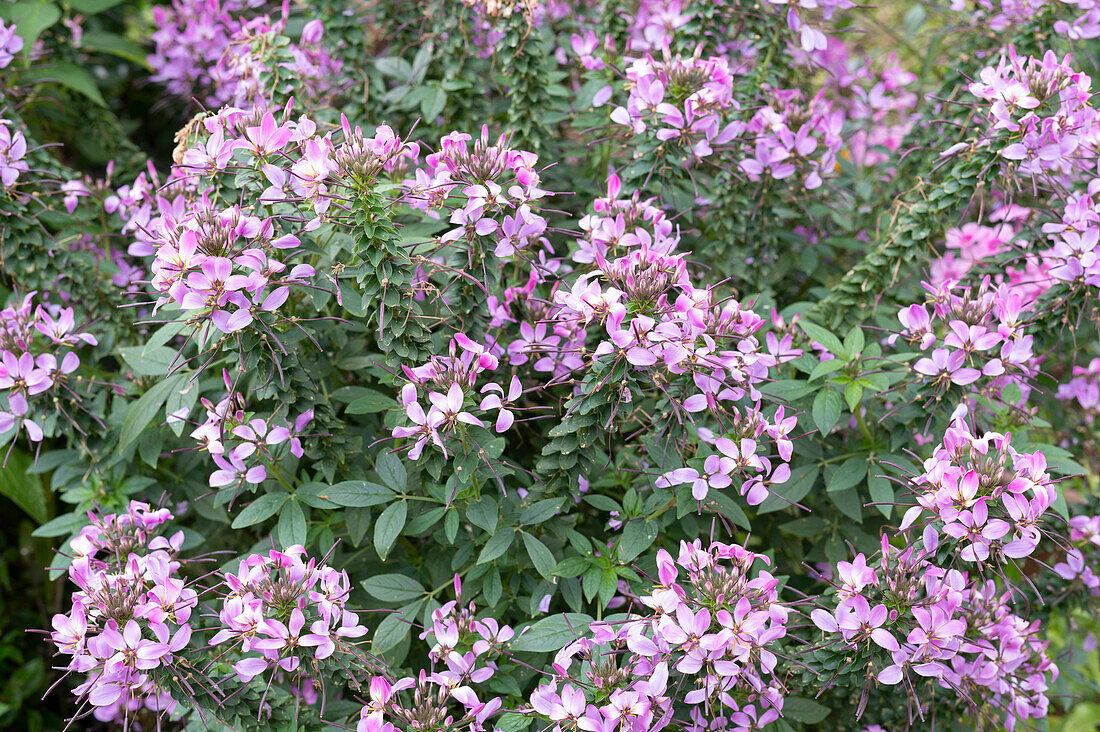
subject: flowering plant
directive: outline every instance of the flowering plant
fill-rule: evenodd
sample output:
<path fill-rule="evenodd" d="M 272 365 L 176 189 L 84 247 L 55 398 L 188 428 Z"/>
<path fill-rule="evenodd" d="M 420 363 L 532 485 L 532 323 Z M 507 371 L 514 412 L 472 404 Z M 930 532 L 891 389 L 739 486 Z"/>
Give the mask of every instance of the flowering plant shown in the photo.
<path fill-rule="evenodd" d="M 896 48 L 863 41 L 882 19 L 852 2 L 477 0 L 280 3 L 244 0 L 154 2 L 0 2 L 0 501 L 6 501 L 0 580 L 34 596 L 27 608 L 0 596 L 0 663 L 18 664 L 0 697 L 0 726 L 182 729 L 534 732 L 979 729 L 1080 729 L 1094 722 L 1100 549 L 1096 412 L 1100 405 L 1099 119 L 1088 73 L 1100 22 L 1084 3 L 929 3 L 905 9 Z"/>

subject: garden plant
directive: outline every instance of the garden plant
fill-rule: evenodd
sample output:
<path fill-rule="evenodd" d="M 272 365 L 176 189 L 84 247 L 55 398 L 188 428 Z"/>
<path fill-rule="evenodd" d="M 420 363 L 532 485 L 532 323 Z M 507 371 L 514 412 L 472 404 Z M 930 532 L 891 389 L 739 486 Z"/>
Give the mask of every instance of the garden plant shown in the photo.
<path fill-rule="evenodd" d="M 1090 0 L 888 0 L 876 6 L 828 0 L 0 0 L 0 727 L 21 730 L 471 732 L 1094 730 L 1100 718 L 1100 114 L 1091 79 L 1100 64 L 1100 5 Z"/>

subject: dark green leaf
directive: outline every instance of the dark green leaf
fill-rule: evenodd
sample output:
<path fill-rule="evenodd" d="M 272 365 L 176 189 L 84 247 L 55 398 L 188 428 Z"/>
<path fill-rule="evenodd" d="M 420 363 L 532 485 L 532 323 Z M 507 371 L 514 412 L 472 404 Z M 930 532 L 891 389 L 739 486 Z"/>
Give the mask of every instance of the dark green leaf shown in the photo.
<path fill-rule="evenodd" d="M 784 718 L 805 724 L 817 724 L 824 720 L 831 712 L 828 707 L 803 697 L 789 696 L 784 699 L 782 714 Z"/>
<path fill-rule="evenodd" d="M 139 398 L 128 405 L 123 419 L 119 441 L 119 452 L 123 451 L 136 441 L 143 431 L 158 414 L 170 394 L 185 387 L 188 374 L 178 373 L 159 382 L 152 387 Z"/>
<path fill-rule="evenodd" d="M 524 510 L 520 517 L 520 524 L 524 525 L 529 524 L 538 524 L 545 521 L 557 513 L 562 502 L 562 499 L 547 499 L 539 501 Z"/>
<path fill-rule="evenodd" d="M 318 494 L 319 499 L 327 500 L 339 506 L 352 507 L 366 507 L 384 504 L 390 502 L 394 496 L 393 492 L 387 487 L 374 483 L 363 481 L 345 481 L 332 486 Z"/>
<path fill-rule="evenodd" d="M 390 488 L 398 492 L 404 491 L 407 481 L 407 473 L 401 458 L 395 453 L 382 453 L 377 460 L 375 468 L 383 483 Z"/>
<path fill-rule="evenodd" d="M 287 502 L 281 511 L 277 527 L 277 531 L 280 541 L 284 548 L 295 545 L 304 545 L 307 537 L 307 523 L 303 510 L 297 502 L 292 500 Z"/>
<path fill-rule="evenodd" d="M 0 495 L 4 495 L 29 514 L 37 523 L 41 524 L 47 519 L 47 506 L 42 480 L 37 474 L 28 474 L 27 470 L 31 465 L 31 458 L 19 450 L 14 450 L 8 455 L 6 465 L 0 468 Z"/>
<path fill-rule="evenodd" d="M 843 353 L 843 348 L 840 339 L 835 335 L 820 326 L 803 319 L 798 322 L 799 327 L 814 341 L 825 347 L 829 352 L 839 355 Z"/>
<path fill-rule="evenodd" d="M 483 564 L 494 560 L 504 554 L 510 547 L 514 538 L 515 533 L 513 529 L 504 529 L 494 534 L 485 545 L 478 559 L 478 564 Z"/>
<path fill-rule="evenodd" d="M 842 403 L 841 397 L 833 388 L 825 388 L 818 392 L 814 400 L 812 408 L 812 417 L 822 436 L 826 436 L 840 418 Z"/>
<path fill-rule="evenodd" d="M 869 493 L 872 501 L 877 503 L 876 507 L 886 518 L 890 518 L 893 507 L 891 504 L 894 502 L 894 491 L 891 483 L 887 478 L 875 475 L 873 475 L 868 478 Z"/>
<path fill-rule="evenodd" d="M 417 612 L 421 606 L 421 600 L 402 607 L 398 612 L 389 614 L 383 619 L 374 633 L 373 642 L 375 651 L 382 653 L 398 645 L 408 636 L 411 628 L 411 623 L 415 618 Z"/>
<path fill-rule="evenodd" d="M 405 525 L 407 514 L 407 504 L 402 500 L 387 507 L 379 517 L 375 525 L 374 534 L 374 542 L 376 550 L 380 558 L 385 560 Z"/>
<path fill-rule="evenodd" d="M 369 594 L 377 599 L 394 604 L 414 599 L 426 593 L 426 589 L 416 580 L 403 574 L 394 573 L 373 576 L 360 584 Z"/>
<path fill-rule="evenodd" d="M 376 413 L 383 412 L 395 407 L 395 400 L 387 395 L 372 390 L 364 389 L 362 391 L 367 393 L 359 396 L 346 407 L 346 413 L 355 415 L 359 414 Z"/>
<path fill-rule="evenodd" d="M 232 522 L 231 529 L 241 529 L 262 522 L 276 513 L 289 499 L 289 495 L 285 493 L 269 493 L 258 497 L 247 506 Z"/>
<path fill-rule="evenodd" d="M 643 518 L 630 520 L 624 528 L 618 551 L 618 559 L 623 562 L 628 562 L 632 561 L 652 545 L 658 534 L 657 522 L 647 520 Z"/>
<path fill-rule="evenodd" d="M 867 456 L 863 455 L 850 458 L 840 465 L 828 478 L 826 488 L 828 492 L 842 491 L 858 485 L 867 474 L 869 461 Z"/>
<path fill-rule="evenodd" d="M 550 550 L 539 540 L 530 534 L 521 531 L 526 550 L 536 569 L 543 577 L 549 579 L 553 577 L 554 570 L 557 565 L 557 561 Z"/>
<path fill-rule="evenodd" d="M 556 652 L 586 633 L 593 620 L 589 615 L 575 613 L 565 613 L 545 618 L 534 623 L 526 628 L 519 631 L 511 645 L 511 650 L 515 652 Z"/>
<path fill-rule="evenodd" d="M 0 18 L 10 23 L 14 22 L 17 26 L 16 30 L 18 35 L 25 41 L 23 51 L 28 57 L 35 42 L 40 34 L 59 20 L 61 16 L 61 12 L 57 5 L 51 2 L 40 2 L 36 0 L 26 0 L 23 2 L 9 3 L 0 3 Z"/>
<path fill-rule="evenodd" d="M 99 106 L 106 107 L 107 105 L 94 79 L 88 71 L 81 67 L 74 64 L 60 63 L 55 65 L 43 66 L 37 66 L 26 70 L 22 75 L 21 80 L 26 83 L 56 83 L 85 96 Z"/>
<path fill-rule="evenodd" d="M 489 533 L 495 532 L 498 520 L 498 509 L 496 501 L 493 498 L 486 496 L 475 502 L 471 502 L 467 508 L 466 514 L 471 523 Z"/>

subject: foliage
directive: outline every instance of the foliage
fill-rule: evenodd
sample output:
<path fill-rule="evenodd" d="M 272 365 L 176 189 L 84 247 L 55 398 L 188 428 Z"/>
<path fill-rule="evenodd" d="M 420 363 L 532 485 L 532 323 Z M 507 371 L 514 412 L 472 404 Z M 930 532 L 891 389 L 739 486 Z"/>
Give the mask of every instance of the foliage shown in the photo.
<path fill-rule="evenodd" d="M 0 726 L 147 729 L 570 730 L 1081 729 L 1095 723 L 1100 679 L 1095 635 L 1100 555 L 1095 417 L 1100 410 L 1098 130 L 1087 66 L 1100 30 L 1097 13 L 1076 3 L 925 4 L 894 14 L 842 0 L 792 2 L 491 0 L 279 4 L 248 0 L 145 4 L 107 0 L 0 4 L 0 295 L 0 395 L 5 597 L 0 625 Z M 898 53 L 865 44 L 866 28 L 896 37 Z"/>

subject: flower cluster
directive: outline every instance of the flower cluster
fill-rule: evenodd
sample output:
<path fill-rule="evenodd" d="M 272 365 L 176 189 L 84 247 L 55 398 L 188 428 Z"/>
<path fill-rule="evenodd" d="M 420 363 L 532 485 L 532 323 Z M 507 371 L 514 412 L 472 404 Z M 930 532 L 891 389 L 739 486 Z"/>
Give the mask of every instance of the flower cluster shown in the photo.
<path fill-rule="evenodd" d="M 726 729 L 741 732 L 759 729 L 781 716 L 784 690 L 772 673 L 776 665 L 775 644 L 787 634 L 788 608 L 777 600 L 779 581 L 767 571 L 752 572 L 754 563 L 768 559 L 734 544 L 713 543 L 705 550 L 699 541 L 683 543 L 676 559 L 662 549 L 657 555 L 659 577 L 651 593 L 639 599 L 651 613 L 616 622 L 592 623 L 591 636 L 578 639 L 557 653 L 554 666 L 558 678 L 539 686 L 530 699 L 534 711 L 554 724 L 554 729 L 616 730 L 622 728 L 660 730 L 671 724 L 673 696 L 689 705 L 688 730 Z"/>
<path fill-rule="evenodd" d="M 578 264 L 592 264 L 598 260 L 614 260 L 637 248 L 645 248 L 663 255 L 672 252 L 679 243 L 679 233 L 670 219 L 656 204 L 656 198 L 643 198 L 637 189 L 628 197 L 622 197 L 622 182 L 618 175 L 611 174 L 607 180 L 607 195 L 594 199 L 593 211 L 580 219 L 579 226 L 584 235 L 575 241 L 577 245 L 572 254 L 572 260 Z"/>
<path fill-rule="evenodd" d="M 401 390 L 401 402 L 410 425 L 393 427 L 392 434 L 395 438 L 408 438 L 413 441 L 407 457 L 417 460 L 430 441 L 448 456 L 445 439 L 461 437 L 461 424 L 485 427 L 483 417 L 494 422 L 494 430 L 500 434 L 511 428 L 515 420 L 514 409 L 523 389 L 517 377 L 512 376 L 507 388 L 493 380 L 481 386 L 479 392 L 484 395 L 478 403 L 475 391 L 479 377 L 493 372 L 499 365 L 500 348 L 494 344 L 480 345 L 461 333 L 450 340 L 448 356 L 433 356 L 429 362 L 413 368 L 403 366 L 404 374 L 408 381 Z M 420 404 L 421 392 L 426 396 L 429 405 L 427 410 Z"/>
<path fill-rule="evenodd" d="M 370 700 L 361 711 L 357 732 L 395 732 L 396 728 L 386 717 L 415 729 L 428 720 L 455 728 L 467 725 L 474 732 L 482 732 L 488 719 L 502 708 L 502 700 L 498 695 L 484 701 L 479 698 L 476 687 L 494 677 L 498 666 L 490 659 L 502 652 L 514 635 L 513 629 L 491 618 L 477 619 L 475 604 L 462 605 L 462 588 L 460 579 L 456 574 L 454 583 L 457 600 L 449 602 L 433 611 L 431 627 L 419 636 L 432 642 L 429 659 L 446 667 L 430 674 L 422 672 L 417 679 L 408 677 L 392 683 L 383 677 L 374 677 L 370 683 Z M 404 703 L 398 693 L 407 689 L 414 689 L 412 703 Z M 458 702 L 464 710 L 456 716 L 449 706 L 452 701 Z"/>
<path fill-rule="evenodd" d="M 156 254 L 151 266 L 153 288 L 159 293 L 158 307 L 174 302 L 196 328 L 212 327 L 225 334 L 251 327 L 270 333 L 269 325 L 284 317 L 277 313 L 291 297 L 291 288 L 309 286 L 316 271 L 308 263 L 290 264 L 288 260 L 303 253 L 300 239 L 293 233 L 283 233 L 284 218 L 264 215 L 263 206 L 286 200 L 310 202 L 318 215 L 328 208 L 324 181 L 331 171 L 329 142 L 315 135 L 315 125 L 307 119 L 277 123 L 270 112 L 247 114 L 231 108 L 203 121 L 201 139 L 184 153 L 177 175 L 210 176 L 225 171 L 236 150 L 248 166 L 262 173 L 271 185 L 247 207 L 234 205 L 218 210 L 206 194 L 196 197 L 184 195 L 156 197 L 158 215 L 155 219 L 143 206 L 135 213 L 148 219 L 142 248 L 130 250 L 137 254 Z M 321 223 L 316 217 L 305 224 L 307 230 Z M 285 169 L 272 161 L 295 160 Z"/>
<path fill-rule="evenodd" d="M 176 702 L 156 677 L 156 669 L 169 666 L 190 641 L 192 612 L 197 604 L 197 595 L 178 575 L 180 564 L 174 558 L 184 542 L 183 531 L 168 538 L 158 535 L 160 525 L 173 518 L 167 509 L 153 509 L 147 504 L 133 500 L 125 513 L 99 516 L 89 511 L 90 522 L 70 543 L 72 558 L 67 575 L 80 590 L 73 594 L 70 613 L 54 615 L 51 639 L 61 654 L 72 656 L 67 667 L 71 672 L 87 676 L 74 692 L 93 706 L 97 720 L 121 722 L 142 707 L 156 712 L 173 710 Z"/>
<path fill-rule="evenodd" d="M 991 131 L 1007 130 L 1012 141 L 1000 148 L 999 153 L 1003 158 L 1016 164 L 1019 174 L 1031 177 L 1043 177 L 1064 183 L 1082 170 L 1091 168 L 1089 161 L 1095 154 L 1094 139 L 1098 113 L 1089 103 L 1091 96 L 1089 76 L 1071 69 L 1068 57 L 1060 61 L 1051 50 L 1041 59 L 1018 56 L 1011 46 L 997 66 L 983 68 L 979 80 L 970 85 L 971 94 L 989 104 L 988 114 Z"/>
<path fill-rule="evenodd" d="M 1094 288 L 1100 286 L 1100 248 L 1096 247 L 1100 239 L 1100 206 L 1094 201 L 1095 191 L 1095 179 L 1089 183 L 1086 191 L 1070 194 L 1065 203 L 1061 220 L 1044 224 L 1043 231 L 1051 236 L 1052 246 L 1042 254 L 1050 280 L 1066 283 L 1067 285 Z"/>
<path fill-rule="evenodd" d="M 248 413 L 243 395 L 230 393 L 215 404 L 205 397 L 201 400 L 206 419 L 190 433 L 202 450 L 209 452 L 217 468 L 210 476 L 209 485 L 215 488 L 233 487 L 238 490 L 246 484 L 255 485 L 263 482 L 267 477 L 267 467 L 277 464 L 287 453 L 301 459 L 304 453 L 300 437 L 313 418 L 313 409 L 307 410 L 296 417 L 292 424 L 273 415 L 265 419 Z M 181 422 L 187 418 L 188 408 L 182 408 L 168 417 L 169 423 Z M 223 374 L 227 389 L 233 389 L 228 374 Z"/>
<path fill-rule="evenodd" d="M 984 376 L 994 380 L 994 385 L 1003 387 L 1009 383 L 1026 386 L 1026 378 L 1037 373 L 1032 335 L 1026 334 L 1021 316 L 1030 308 L 1032 301 L 1006 281 L 994 288 L 986 277 L 976 289 L 950 281 L 938 287 L 925 283 L 930 302 L 903 307 L 898 314 L 904 340 L 931 354 L 917 360 L 912 368 L 936 389 L 945 389 L 952 384 L 962 386 L 972 384 Z"/>
<path fill-rule="evenodd" d="M 247 17 L 251 10 L 264 4 L 264 0 L 206 0 L 202 2 L 184 2 L 174 0 L 170 6 L 155 6 L 153 10 L 155 51 L 149 58 L 150 66 L 156 71 L 152 78 L 165 84 L 169 92 L 185 99 L 196 97 L 215 108 L 224 104 L 245 105 L 259 103 L 269 97 L 268 78 L 285 74 L 304 83 L 293 88 L 311 98 L 322 98 L 331 89 L 340 69 L 340 63 L 332 59 L 321 44 L 324 29 L 320 20 L 309 21 L 303 29 L 299 41 L 288 45 L 282 61 L 274 59 L 275 39 L 286 26 L 286 4 L 280 19 L 273 21 L 267 16 Z"/>
<path fill-rule="evenodd" d="M 830 38 L 826 49 L 813 54 L 814 61 L 826 70 L 830 96 L 842 110 L 847 122 L 868 121 L 869 125 L 859 125 L 846 139 L 844 153 L 855 164 L 861 166 L 878 166 L 892 161 L 891 153 L 896 152 L 917 121 L 914 111 L 918 103 L 918 97 L 910 88 L 917 79 L 915 75 L 903 67 L 893 52 L 876 64 L 867 58 L 852 58 L 847 48 L 838 38 Z"/>
<path fill-rule="evenodd" d="M 835 169 L 837 156 L 844 142 L 841 134 L 846 115 L 826 99 L 823 90 L 807 102 L 800 90 L 775 90 L 773 103 L 756 111 L 746 127 L 747 138 L 754 141 L 754 154 L 741 160 L 737 167 L 752 180 L 757 180 L 766 175 L 777 180 L 785 179 L 801 170 L 804 188 L 812 190 L 821 186 L 824 178 Z"/>
<path fill-rule="evenodd" d="M 704 500 L 711 489 L 720 490 L 733 485 L 735 479 L 739 481 L 738 490 L 749 505 L 760 505 L 770 494 L 770 486 L 785 484 L 791 477 L 789 461 L 793 453 L 793 443 L 788 435 L 798 423 L 795 416 L 787 416 L 784 407 L 780 406 L 770 420 L 761 413 L 761 406 L 758 401 L 753 407 L 743 409 L 736 407 L 729 408 L 733 429 L 727 436 L 716 437 L 708 430 L 701 430 L 700 441 L 710 444 L 715 451 L 709 455 L 696 455 L 687 467 L 672 470 L 659 477 L 656 482 L 657 487 L 687 484 L 691 485 L 691 496 L 698 501 Z M 773 443 L 777 450 L 779 460 L 774 463 L 769 451 L 759 454 L 760 449 L 768 442 Z"/>
<path fill-rule="evenodd" d="M 0 311 L 0 393 L 6 397 L 7 405 L 0 413 L 0 431 L 5 433 L 14 428 L 26 430 L 28 438 L 33 442 L 40 442 L 44 436 L 44 418 L 35 414 L 36 397 L 50 393 L 55 397 L 63 396 L 77 404 L 81 398 L 69 385 L 73 373 L 80 365 L 80 359 L 75 350 L 84 345 L 97 345 L 97 338 L 76 326 L 74 308 L 50 304 L 33 305 L 38 292 L 33 291 L 26 294 L 18 305 L 10 305 Z M 52 402 L 45 412 L 52 416 L 56 411 Z"/>
<path fill-rule="evenodd" d="M 611 121 L 629 127 L 636 136 L 652 128 L 654 136 L 661 141 L 669 141 L 701 158 L 712 154 L 711 144 L 719 145 L 731 141 L 745 129 L 743 123 L 724 121 L 723 110 L 736 109 L 733 97 L 733 78 L 727 60 L 721 57 L 702 59 L 698 53 L 692 57 L 672 56 L 666 45 L 660 62 L 648 55 L 633 62 L 626 71 L 630 95 L 626 104 L 611 111 Z"/>
<path fill-rule="evenodd" d="M 923 464 L 923 472 L 910 480 L 918 503 L 907 510 L 900 527 L 903 532 L 922 518 L 924 546 L 933 552 L 945 536 L 955 545 L 961 560 L 981 564 L 988 562 L 998 563 L 1031 555 L 1039 544 L 1042 535 L 1040 525 L 1042 516 L 1058 497 L 1057 489 L 1046 472 L 1046 459 L 1042 452 L 1021 453 L 1012 447 L 1009 435 L 988 431 L 978 437 L 966 422 L 967 408 L 961 405 L 955 412 L 942 442 Z"/>
<path fill-rule="evenodd" d="M 1058 668 L 1046 655 L 1047 642 L 1039 640 L 1039 621 L 1029 622 L 1014 612 L 1013 591 L 999 591 L 994 581 L 975 578 L 959 570 L 941 568 L 914 545 L 899 552 L 883 534 L 879 568 L 869 565 L 863 554 L 837 564 L 834 583 L 836 606 L 832 609 L 815 609 L 810 613 L 813 623 L 826 634 L 825 648 L 844 655 L 855 669 L 864 665 L 882 684 L 895 685 L 905 680 L 905 688 L 918 695 L 922 678 L 930 680 L 945 689 L 953 690 L 960 702 L 973 710 L 1001 710 L 1009 730 L 1019 721 L 1047 716 L 1047 686 L 1057 678 Z"/>
<path fill-rule="evenodd" d="M 1063 579 L 1087 590 L 1092 597 L 1100 597 L 1100 578 L 1093 569 L 1100 567 L 1100 516 L 1077 515 L 1069 519 L 1069 539 L 1073 545 L 1066 553 L 1064 561 L 1057 563 L 1053 566 L 1054 572 Z"/>
<path fill-rule="evenodd" d="M 1059 384 L 1056 395 L 1058 399 L 1069 402 L 1075 400 L 1078 411 L 1083 413 L 1088 421 L 1092 422 L 1100 409 L 1100 358 L 1091 359 L 1087 366 L 1074 366 L 1072 370 L 1072 378 L 1065 383 Z"/>
<path fill-rule="evenodd" d="M 317 566 L 316 559 L 305 560 L 306 550 L 296 544 L 283 551 L 270 550 L 267 555 L 255 554 L 242 558 L 237 573 L 222 575 L 226 588 L 219 617 L 222 626 L 211 639 L 212 646 L 228 643 L 243 656 L 233 664 L 238 678 L 246 682 L 270 669 L 292 672 L 297 671 L 306 655 L 322 661 L 336 653 L 355 655 L 355 651 L 349 640 L 363 636 L 368 631 L 359 623 L 358 616 L 347 608 L 351 588 L 347 573 L 327 566 Z"/>
<path fill-rule="evenodd" d="M 505 134 L 491 143 L 487 126 L 483 126 L 480 136 L 476 141 L 467 133 L 453 132 L 441 138 L 439 151 L 426 156 L 424 166 L 415 169 L 414 177 L 405 181 L 406 191 L 405 202 L 415 209 L 427 211 L 432 217 L 439 217 L 438 208 L 449 212 L 449 222 L 455 226 L 440 237 L 442 244 L 454 243 L 474 251 L 491 249 L 500 258 L 537 257 L 537 250 L 549 246 L 544 237 L 547 222 L 537 211 L 537 200 L 551 194 L 541 189 L 537 154 L 511 147 Z M 489 240 L 482 246 L 482 238 Z"/>

